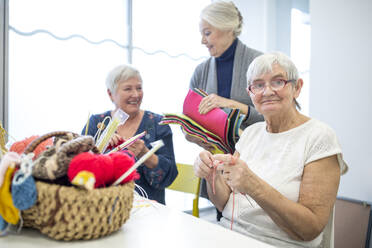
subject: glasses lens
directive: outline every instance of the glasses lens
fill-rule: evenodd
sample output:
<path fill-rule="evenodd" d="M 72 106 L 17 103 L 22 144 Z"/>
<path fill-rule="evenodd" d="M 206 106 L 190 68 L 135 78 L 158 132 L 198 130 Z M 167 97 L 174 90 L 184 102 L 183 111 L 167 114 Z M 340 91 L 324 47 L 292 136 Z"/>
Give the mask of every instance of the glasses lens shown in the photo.
<path fill-rule="evenodd" d="M 255 82 L 250 85 L 250 89 L 252 93 L 256 94 L 262 92 L 265 87 L 265 82 L 255 81 L 257 82 Z"/>
<path fill-rule="evenodd" d="M 249 90 L 254 94 L 258 94 L 263 92 L 266 87 L 266 83 L 263 81 L 255 81 L 249 86 Z M 293 81 L 291 80 L 286 81 L 282 79 L 278 79 L 276 80 L 270 81 L 270 87 L 271 89 L 276 91 L 280 90 L 284 87 L 286 83 Z"/>
<path fill-rule="evenodd" d="M 275 90 L 279 90 L 283 88 L 285 84 L 285 81 L 283 80 L 273 80 L 275 81 L 271 81 L 270 84 L 272 89 Z"/>

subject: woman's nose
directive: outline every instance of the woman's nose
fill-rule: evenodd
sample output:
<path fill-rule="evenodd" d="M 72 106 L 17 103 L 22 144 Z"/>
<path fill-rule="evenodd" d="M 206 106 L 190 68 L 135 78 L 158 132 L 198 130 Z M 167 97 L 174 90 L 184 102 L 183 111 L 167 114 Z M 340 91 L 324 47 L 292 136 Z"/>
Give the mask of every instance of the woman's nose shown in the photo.
<path fill-rule="evenodd" d="M 270 84 L 266 84 L 264 89 L 262 93 L 264 95 L 270 95 L 274 94 L 274 90 L 272 88 Z"/>
<path fill-rule="evenodd" d="M 204 36 L 202 36 L 201 42 L 202 44 L 206 44 L 207 42 Z"/>
<path fill-rule="evenodd" d="M 132 97 L 136 97 L 139 96 L 139 91 L 138 90 L 134 90 L 131 92 L 132 94 L 131 93 Z"/>

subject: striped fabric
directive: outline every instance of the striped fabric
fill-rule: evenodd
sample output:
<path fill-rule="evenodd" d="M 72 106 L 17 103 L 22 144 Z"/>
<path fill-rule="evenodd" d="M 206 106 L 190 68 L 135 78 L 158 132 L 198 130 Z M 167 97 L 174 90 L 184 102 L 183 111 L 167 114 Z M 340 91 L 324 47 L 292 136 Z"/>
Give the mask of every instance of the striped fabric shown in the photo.
<path fill-rule="evenodd" d="M 229 113 L 224 112 L 222 109 L 216 108 L 204 115 L 201 115 L 198 110 L 198 107 L 203 97 L 207 96 L 207 93 L 199 89 L 189 90 L 189 91 L 184 101 L 183 110 L 183 114 L 166 113 L 159 124 L 176 124 L 180 125 L 183 132 L 188 134 L 212 145 L 215 149 L 214 153 L 233 153 L 235 149 L 235 144 L 239 138 L 237 132 L 240 114 L 240 109 L 231 109 Z"/>

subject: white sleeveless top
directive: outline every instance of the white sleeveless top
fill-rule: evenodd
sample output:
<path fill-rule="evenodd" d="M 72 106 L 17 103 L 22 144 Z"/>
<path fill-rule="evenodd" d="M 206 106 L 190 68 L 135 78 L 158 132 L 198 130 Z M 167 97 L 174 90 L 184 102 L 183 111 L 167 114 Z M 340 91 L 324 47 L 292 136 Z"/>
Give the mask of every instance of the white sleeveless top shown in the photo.
<path fill-rule="evenodd" d="M 311 119 L 301 125 L 288 131 L 277 133 L 270 133 L 266 131 L 266 122 L 260 122 L 252 125 L 245 129 L 236 145 L 236 149 L 240 154 L 240 158 L 245 161 L 251 170 L 258 176 L 268 183 L 286 197 L 294 202 L 298 202 L 301 181 L 304 167 L 311 162 L 333 155 L 337 155 L 341 171 L 346 170 L 346 165 L 342 158 L 341 148 L 338 141 L 335 133 L 329 126 L 315 119 Z M 233 225 L 233 230 L 237 231 L 265 242 L 280 247 L 317 247 L 321 242 L 323 233 L 313 240 L 308 242 L 301 242 L 292 240 L 284 231 L 279 228 L 259 205 L 251 197 L 240 194 L 235 194 L 235 199 Z M 230 228 L 232 215 L 233 198 L 232 193 L 223 211 L 223 217 L 220 222 L 224 226 Z"/>

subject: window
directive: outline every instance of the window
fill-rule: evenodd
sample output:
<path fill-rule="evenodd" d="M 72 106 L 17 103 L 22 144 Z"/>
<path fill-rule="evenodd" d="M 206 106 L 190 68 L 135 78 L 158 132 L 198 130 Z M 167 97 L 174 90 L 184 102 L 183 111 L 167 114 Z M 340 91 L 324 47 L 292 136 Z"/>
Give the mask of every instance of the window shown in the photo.
<path fill-rule="evenodd" d="M 210 3 L 210 0 L 177 1 L 169 0 L 155 1 L 137 0 L 133 2 L 133 42 L 134 46 L 133 55 L 133 62 L 142 71 L 144 92 L 143 108 L 152 110 L 159 113 L 181 113 L 184 99 L 187 93 L 191 76 L 196 66 L 209 55 L 207 49 L 201 45 L 201 36 L 199 30 L 199 17 L 201 9 L 206 5 Z M 170 125 L 172 129 L 175 153 L 177 162 L 192 164 L 196 156 L 201 150 L 197 145 L 186 142 L 179 125 Z M 193 196 L 188 194 L 167 190 L 166 195 L 166 199 L 167 205 L 179 209 L 191 209 Z M 200 198 L 199 207 L 204 207 L 212 205 L 205 199 Z"/>
<path fill-rule="evenodd" d="M 17 140 L 36 134 L 42 134 L 50 131 L 65 130 L 80 132 L 89 115 L 111 109 L 112 105 L 107 95 L 104 82 L 108 71 L 118 64 L 127 63 L 128 44 L 126 23 L 127 11 L 125 1 L 113 0 L 104 5 L 98 0 L 93 1 L 89 0 L 73 1 L 14 0 L 10 2 L 9 61 L 9 134 Z M 142 107 L 158 113 L 173 112 L 181 112 L 183 99 L 186 95 L 190 78 L 195 67 L 207 55 L 207 51 L 200 43 L 200 36 L 198 28 L 200 9 L 211 1 L 177 1 L 165 0 L 160 2 L 154 1 L 135 0 L 133 8 L 133 64 L 138 67 L 143 77 L 145 94 Z M 178 127 L 172 127 L 175 133 L 176 155 L 180 162 L 190 163 L 190 153 L 195 154 L 195 145 L 186 143 Z"/>
<path fill-rule="evenodd" d="M 12 0 L 9 4 L 9 131 L 11 141 L 20 140 L 35 134 L 41 135 L 51 131 L 64 130 L 80 133 L 90 114 L 103 112 L 113 107 L 106 92 L 105 79 L 108 72 L 118 64 L 128 63 L 128 9 L 133 19 L 132 31 L 133 39 L 132 62 L 141 72 L 144 82 L 144 96 L 142 107 L 157 113 L 182 112 L 182 104 L 187 92 L 190 79 L 194 69 L 208 54 L 206 49 L 200 44 L 199 17 L 201 9 L 211 0 L 173 1 L 169 0 L 155 1 L 138 0 L 134 1 L 114 0 L 107 1 L 93 0 L 56 0 L 52 1 L 38 0 Z M 186 142 L 178 126 L 171 126 L 174 133 L 175 150 L 177 162 L 192 163 L 200 147 Z M 128 7 L 128 2 L 133 2 L 133 13 Z"/>
<path fill-rule="evenodd" d="M 302 108 L 301 112 L 308 116 L 309 112 L 309 87 L 310 79 L 309 75 L 310 65 L 310 33 L 310 15 L 297 9 L 292 8 L 291 15 L 291 57 L 296 65 L 299 71 L 300 76 L 304 81 L 304 85 L 298 100 Z"/>
<path fill-rule="evenodd" d="M 115 43 L 126 45 L 126 28 L 125 21 L 126 8 L 124 2 L 119 0 L 111 0 L 110 4 L 102 5 L 102 1 L 96 0 L 82 0 L 78 1 L 68 0 L 58 1 L 28 0 L 12 0 L 9 7 L 9 118 L 9 134 L 17 140 L 36 134 L 40 135 L 50 131 L 64 130 L 80 132 L 90 113 L 102 112 L 112 107 L 107 95 L 104 82 L 107 72 L 115 65 L 126 62 L 127 50 L 120 47 Z"/>

